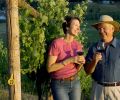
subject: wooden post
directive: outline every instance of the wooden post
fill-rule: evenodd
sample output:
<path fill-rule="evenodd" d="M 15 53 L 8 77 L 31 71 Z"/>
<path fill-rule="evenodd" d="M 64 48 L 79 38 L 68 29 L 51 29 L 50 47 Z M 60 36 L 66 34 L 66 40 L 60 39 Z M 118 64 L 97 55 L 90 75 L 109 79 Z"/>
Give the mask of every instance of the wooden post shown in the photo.
<path fill-rule="evenodd" d="M 41 14 L 35 9 L 26 2 L 24 1 L 26 0 L 18 0 L 18 7 L 20 8 L 29 9 L 30 13 L 30 15 L 34 16 L 35 18 L 39 16 L 41 16 Z"/>
<path fill-rule="evenodd" d="M 9 95 L 9 100 L 21 100 L 21 81 L 20 66 L 20 52 L 19 47 L 20 49 L 19 38 L 19 26 L 18 11 L 18 0 L 6 0 L 7 6 L 7 25 L 8 41 L 8 52 L 9 58 L 8 56 L 9 63 L 10 75 L 9 84 L 10 88 L 9 92 L 10 96 Z"/>

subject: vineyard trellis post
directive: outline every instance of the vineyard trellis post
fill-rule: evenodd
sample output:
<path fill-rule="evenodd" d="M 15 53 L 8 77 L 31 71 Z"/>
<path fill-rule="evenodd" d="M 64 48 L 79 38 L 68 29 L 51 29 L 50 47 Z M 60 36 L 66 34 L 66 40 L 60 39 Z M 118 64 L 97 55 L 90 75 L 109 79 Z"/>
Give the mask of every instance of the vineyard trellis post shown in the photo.
<path fill-rule="evenodd" d="M 30 14 L 35 17 L 39 16 L 40 14 L 33 8 L 28 4 L 24 1 L 26 0 L 6 0 L 7 8 L 7 26 L 8 42 L 8 59 L 9 65 L 10 79 L 8 80 L 9 86 L 9 100 L 21 100 L 21 81 L 20 64 L 20 51 L 19 34 L 19 22 L 18 11 L 18 7 L 22 7 L 28 9 L 30 9 L 31 13 Z"/>
<path fill-rule="evenodd" d="M 21 100 L 21 81 L 20 66 L 20 50 L 19 35 L 19 26 L 18 11 L 18 0 L 6 0 L 7 8 L 7 26 L 8 42 L 8 59 L 9 65 L 10 79 L 8 80 L 9 86 L 10 87 L 9 90 L 9 100 Z"/>

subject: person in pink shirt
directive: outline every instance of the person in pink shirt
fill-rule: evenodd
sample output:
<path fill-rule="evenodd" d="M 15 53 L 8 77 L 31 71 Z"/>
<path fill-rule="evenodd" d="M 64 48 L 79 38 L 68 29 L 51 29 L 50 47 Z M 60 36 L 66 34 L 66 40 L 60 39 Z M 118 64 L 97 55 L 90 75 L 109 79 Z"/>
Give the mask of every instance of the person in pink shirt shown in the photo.
<path fill-rule="evenodd" d="M 76 40 L 75 41 L 75 37 L 80 33 L 80 19 L 77 17 L 71 16 L 67 16 L 66 15 L 65 20 L 62 25 L 64 33 L 65 34 L 64 37 L 61 37 L 54 40 L 53 41 L 50 46 L 48 57 L 47 67 L 47 71 L 49 72 L 51 79 L 51 88 L 54 100 L 80 100 L 81 96 L 81 91 L 80 82 L 78 76 L 78 70 L 79 72 L 84 63 L 85 65 L 85 58 L 83 55 L 83 45 Z"/>

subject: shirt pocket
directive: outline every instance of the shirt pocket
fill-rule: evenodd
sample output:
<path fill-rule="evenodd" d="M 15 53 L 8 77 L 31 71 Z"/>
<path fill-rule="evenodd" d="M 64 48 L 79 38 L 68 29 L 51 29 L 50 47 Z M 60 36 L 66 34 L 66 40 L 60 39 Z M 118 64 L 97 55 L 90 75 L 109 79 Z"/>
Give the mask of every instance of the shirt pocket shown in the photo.
<path fill-rule="evenodd" d="M 115 54 L 110 56 L 109 61 L 108 62 L 114 66 L 112 67 L 119 66 L 120 66 L 120 54 L 118 53 Z"/>

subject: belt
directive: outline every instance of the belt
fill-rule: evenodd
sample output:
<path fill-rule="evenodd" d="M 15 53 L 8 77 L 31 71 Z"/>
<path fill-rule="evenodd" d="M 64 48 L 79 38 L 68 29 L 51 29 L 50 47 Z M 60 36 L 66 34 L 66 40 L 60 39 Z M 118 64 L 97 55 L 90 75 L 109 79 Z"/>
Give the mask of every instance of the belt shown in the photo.
<path fill-rule="evenodd" d="M 120 86 L 120 82 L 109 82 L 111 83 L 107 82 L 104 83 L 98 82 L 97 83 L 104 86 Z"/>
<path fill-rule="evenodd" d="M 69 76 L 71 77 L 60 79 L 62 80 L 71 81 L 77 78 L 75 77 L 78 75 L 72 75 L 74 76 Z"/>
<path fill-rule="evenodd" d="M 77 74 L 74 75 L 67 78 L 57 79 L 53 79 L 55 80 L 68 81 L 73 81 L 75 78 L 76 80 Z"/>

